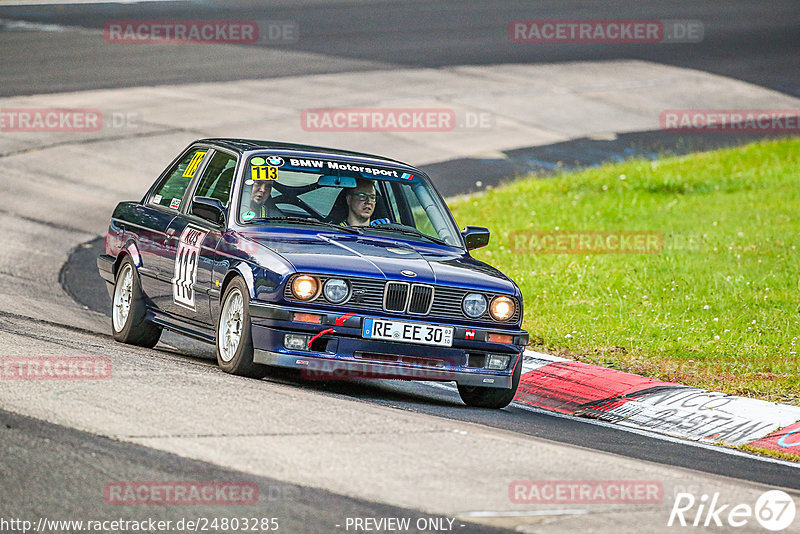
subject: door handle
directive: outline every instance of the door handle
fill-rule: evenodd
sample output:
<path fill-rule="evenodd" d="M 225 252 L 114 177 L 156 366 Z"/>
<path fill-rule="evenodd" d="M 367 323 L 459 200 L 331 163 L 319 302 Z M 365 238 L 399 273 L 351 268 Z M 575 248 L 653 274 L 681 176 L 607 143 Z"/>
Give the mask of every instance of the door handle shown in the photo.
<path fill-rule="evenodd" d="M 163 240 L 163 246 L 165 247 L 169 247 L 169 245 L 171 238 L 174 238 L 176 230 L 173 228 L 168 228 L 165 233 L 166 234 Z"/>

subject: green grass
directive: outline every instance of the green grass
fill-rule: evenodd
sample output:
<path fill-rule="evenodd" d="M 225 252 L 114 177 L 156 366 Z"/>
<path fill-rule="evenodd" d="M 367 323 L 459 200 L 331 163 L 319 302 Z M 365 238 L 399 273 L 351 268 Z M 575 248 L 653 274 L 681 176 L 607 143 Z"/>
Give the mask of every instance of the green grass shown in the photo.
<path fill-rule="evenodd" d="M 519 284 L 525 300 L 524 326 L 531 334 L 531 347 L 634 373 L 735 394 L 800 405 L 800 364 L 797 354 L 800 335 L 800 139 L 790 139 L 654 161 L 635 160 L 553 177 L 521 179 L 483 194 L 454 200 L 450 205 L 459 224 L 488 226 L 492 231 L 490 246 L 474 251 L 474 256 L 503 270 Z M 654 231 L 663 236 L 663 248 L 655 253 L 600 254 L 596 253 L 541 253 L 520 231 Z"/>
<path fill-rule="evenodd" d="M 735 448 L 743 451 L 755 453 L 763 455 L 771 456 L 775 458 L 791 461 L 800 462 L 800 455 L 791 453 L 785 453 L 769 449 L 747 445 L 741 445 Z"/>

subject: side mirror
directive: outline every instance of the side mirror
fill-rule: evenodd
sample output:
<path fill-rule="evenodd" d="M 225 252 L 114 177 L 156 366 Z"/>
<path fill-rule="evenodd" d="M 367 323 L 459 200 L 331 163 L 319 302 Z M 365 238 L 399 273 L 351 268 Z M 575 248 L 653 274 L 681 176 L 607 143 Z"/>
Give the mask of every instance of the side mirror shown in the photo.
<path fill-rule="evenodd" d="M 465 242 L 467 250 L 471 250 L 485 246 L 489 243 L 490 232 L 486 227 L 466 226 L 461 233 Z"/>
<path fill-rule="evenodd" d="M 225 226 L 225 209 L 222 203 L 218 199 L 209 197 L 202 197 L 198 196 L 193 198 L 191 209 L 192 214 L 202 218 L 214 224 L 221 226 Z"/>

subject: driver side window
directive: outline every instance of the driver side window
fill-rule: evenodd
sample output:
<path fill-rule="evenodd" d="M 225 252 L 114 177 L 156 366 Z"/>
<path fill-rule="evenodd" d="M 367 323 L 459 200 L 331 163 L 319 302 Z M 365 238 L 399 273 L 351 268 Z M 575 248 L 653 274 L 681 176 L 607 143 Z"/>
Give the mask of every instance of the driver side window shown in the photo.
<path fill-rule="evenodd" d="M 195 196 L 208 197 L 218 199 L 226 208 L 230 200 L 230 195 L 237 161 L 235 156 L 220 151 L 216 151 L 211 159 L 195 192 Z"/>

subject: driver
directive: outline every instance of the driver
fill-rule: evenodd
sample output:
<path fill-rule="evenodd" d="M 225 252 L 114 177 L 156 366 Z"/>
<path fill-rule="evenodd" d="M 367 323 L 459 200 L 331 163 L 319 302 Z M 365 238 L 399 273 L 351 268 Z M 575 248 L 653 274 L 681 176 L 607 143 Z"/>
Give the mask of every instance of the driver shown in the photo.
<path fill-rule="evenodd" d="M 358 178 L 356 188 L 352 190 L 348 190 L 346 194 L 346 201 L 348 209 L 348 214 L 346 219 L 340 222 L 340 226 L 373 226 L 381 224 L 389 224 L 392 222 L 387 218 L 371 220 L 376 204 L 377 196 L 377 192 L 373 181 L 366 179 Z"/>

